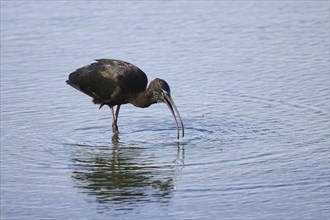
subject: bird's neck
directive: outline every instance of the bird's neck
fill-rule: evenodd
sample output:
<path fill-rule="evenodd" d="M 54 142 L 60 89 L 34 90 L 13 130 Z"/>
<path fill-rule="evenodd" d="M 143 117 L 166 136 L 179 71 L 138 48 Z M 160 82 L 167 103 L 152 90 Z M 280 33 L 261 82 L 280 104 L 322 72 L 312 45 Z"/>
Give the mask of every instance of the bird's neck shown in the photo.
<path fill-rule="evenodd" d="M 150 88 L 149 86 L 145 91 L 138 94 L 131 102 L 134 106 L 144 108 L 148 107 L 152 104 L 156 103 L 157 101 L 152 97 L 154 97 L 153 92 Z"/>

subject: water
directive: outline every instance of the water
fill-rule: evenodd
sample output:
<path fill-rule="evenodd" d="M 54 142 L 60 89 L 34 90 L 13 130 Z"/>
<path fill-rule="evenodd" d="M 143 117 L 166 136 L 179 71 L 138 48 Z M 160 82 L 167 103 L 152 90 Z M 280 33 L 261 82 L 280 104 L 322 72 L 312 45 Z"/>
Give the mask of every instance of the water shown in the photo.
<path fill-rule="evenodd" d="M 13 1 L 1 1 L 1 219 L 152 219 L 329 219 L 329 1 L 219 2 L 215 1 L 137 2 Z M 150 80 L 157 77 L 164 79 L 170 84 L 173 98 L 179 109 L 186 128 L 186 137 L 177 142 L 175 124 L 170 112 L 164 104 L 154 105 L 147 109 L 141 109 L 128 105 L 122 106 L 119 119 L 120 139 L 112 138 L 110 110 L 104 108 L 98 110 L 89 97 L 64 84 L 68 74 L 77 68 L 90 63 L 96 58 L 115 58 L 130 61 L 145 71 Z"/>

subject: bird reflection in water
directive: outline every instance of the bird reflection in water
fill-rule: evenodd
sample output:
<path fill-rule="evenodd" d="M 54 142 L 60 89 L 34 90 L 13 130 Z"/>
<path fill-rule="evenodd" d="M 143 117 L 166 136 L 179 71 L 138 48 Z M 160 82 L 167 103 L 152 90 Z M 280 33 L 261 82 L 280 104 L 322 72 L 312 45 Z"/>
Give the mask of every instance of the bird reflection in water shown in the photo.
<path fill-rule="evenodd" d="M 177 170 L 175 167 L 182 167 L 184 155 L 183 146 L 178 145 L 177 158 L 174 159 L 173 164 L 161 165 L 153 162 L 152 158 L 144 158 L 145 148 L 140 147 L 128 146 L 118 143 L 118 139 L 114 136 L 112 147 L 106 146 L 101 146 L 97 147 L 93 146 L 81 145 L 77 146 L 77 150 L 72 156 L 72 160 L 74 165 L 73 178 L 77 187 L 90 196 L 96 199 L 96 202 L 103 205 L 103 208 L 110 208 L 107 204 L 118 205 L 111 207 L 119 210 L 134 209 L 134 205 L 143 202 L 147 203 L 151 202 L 155 202 L 164 204 L 168 203 L 174 188 L 174 180 Z"/>

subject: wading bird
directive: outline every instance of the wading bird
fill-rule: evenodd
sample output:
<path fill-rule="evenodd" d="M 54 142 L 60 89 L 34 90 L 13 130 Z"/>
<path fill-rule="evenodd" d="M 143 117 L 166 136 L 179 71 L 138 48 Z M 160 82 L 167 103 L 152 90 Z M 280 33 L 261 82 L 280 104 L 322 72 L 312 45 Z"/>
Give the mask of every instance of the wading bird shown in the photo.
<path fill-rule="evenodd" d="M 170 88 L 166 81 L 157 78 L 150 82 L 149 86 L 147 87 L 148 80 L 146 74 L 136 66 L 127 62 L 113 59 L 99 59 L 93 63 L 80 68 L 70 74 L 66 83 L 78 90 L 92 97 L 95 104 L 100 104 L 99 109 L 106 105 L 110 107 L 112 114 L 112 128 L 114 133 L 118 133 L 118 128 L 117 124 L 119 111 L 122 104 L 130 103 L 137 107 L 145 108 L 155 103 L 162 102 L 166 103 L 172 114 L 175 120 L 177 131 L 177 137 L 179 140 L 179 128 L 177 118 L 179 118 L 182 131 L 182 138 L 184 135 L 184 126 L 179 112 L 170 94 Z M 115 114 L 113 107 L 117 106 Z"/>

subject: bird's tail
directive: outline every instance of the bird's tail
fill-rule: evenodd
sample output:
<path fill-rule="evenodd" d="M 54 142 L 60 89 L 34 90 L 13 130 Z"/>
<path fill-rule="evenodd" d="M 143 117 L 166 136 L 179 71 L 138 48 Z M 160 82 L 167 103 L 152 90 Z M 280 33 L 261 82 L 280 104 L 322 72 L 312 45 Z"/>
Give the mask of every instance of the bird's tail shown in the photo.
<path fill-rule="evenodd" d="M 92 95 L 90 94 L 89 94 L 84 90 L 86 90 L 85 87 L 88 87 L 84 81 L 84 76 L 85 68 L 83 67 L 84 68 L 80 68 L 73 72 L 69 74 L 68 80 L 66 80 L 66 83 L 78 90 L 82 92 L 87 94 L 88 95 Z"/>
<path fill-rule="evenodd" d="M 79 69 L 78 69 L 70 74 L 68 80 L 65 82 L 74 88 L 92 97 L 93 99 L 93 103 L 96 104 L 100 104 L 100 108 L 99 109 L 103 107 L 105 104 L 99 96 L 91 89 L 89 84 L 88 82 L 88 78 L 87 74 L 88 72 L 87 67 L 83 67 Z"/>

